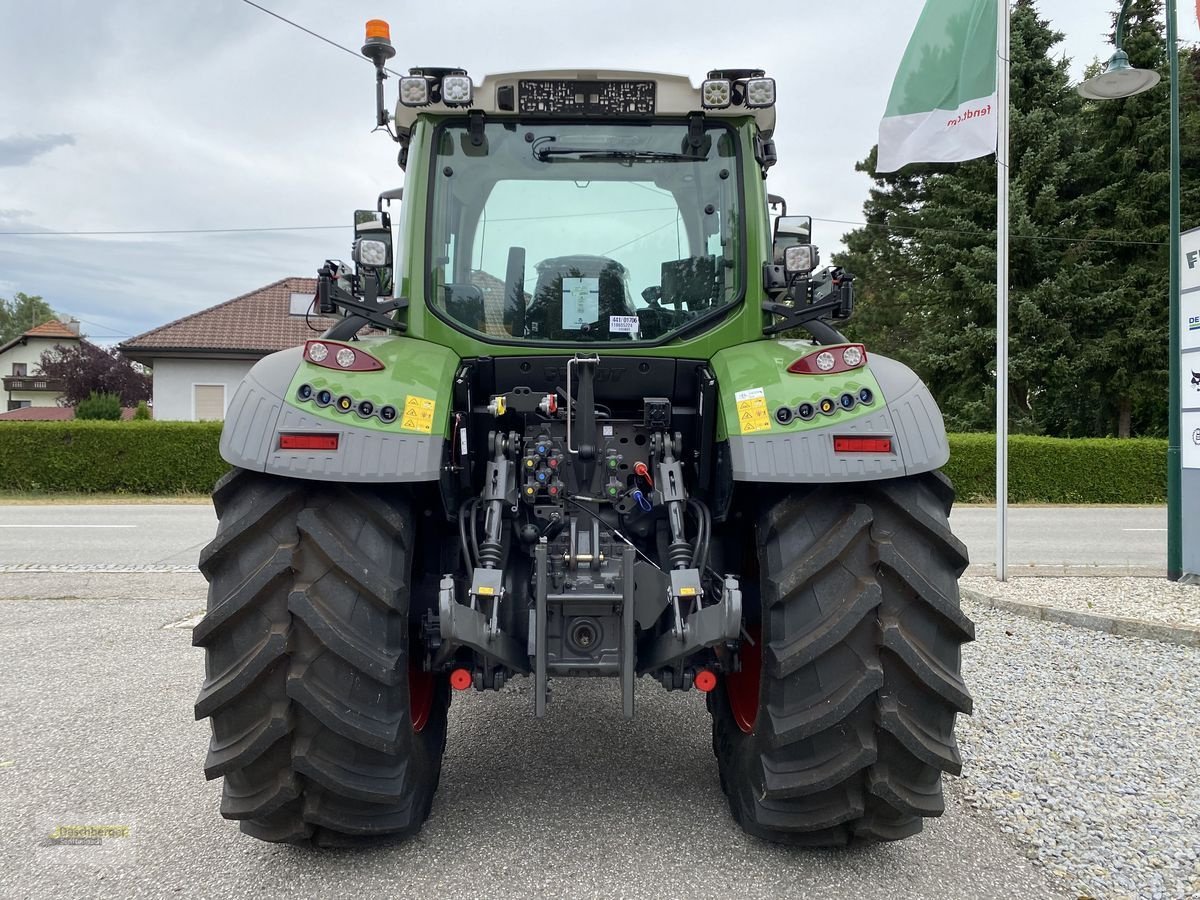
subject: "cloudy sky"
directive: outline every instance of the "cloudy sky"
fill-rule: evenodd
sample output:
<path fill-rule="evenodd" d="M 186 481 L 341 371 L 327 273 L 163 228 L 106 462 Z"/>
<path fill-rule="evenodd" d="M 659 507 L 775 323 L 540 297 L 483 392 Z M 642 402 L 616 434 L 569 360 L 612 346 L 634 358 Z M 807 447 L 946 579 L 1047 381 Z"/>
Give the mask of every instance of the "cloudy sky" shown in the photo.
<path fill-rule="evenodd" d="M 311 275 L 326 257 L 348 257 L 350 211 L 371 204 L 378 191 L 403 184 L 392 141 L 370 131 L 373 120 L 373 76 L 370 66 L 237 0 L 179 0 L 169 3 L 0 0 L 7 25 L 0 33 L 0 292 L 41 294 L 59 311 L 77 316 L 97 342 L 112 343 L 288 275 Z M 546 67 L 591 66 L 687 73 L 697 82 L 710 67 L 753 66 L 767 69 L 779 81 L 778 165 L 771 171 L 769 189 L 788 198 L 791 210 L 814 215 L 817 242 L 832 250 L 849 223 L 859 220 L 869 181 L 852 168 L 873 144 L 890 85 L 923 0 L 798 0 L 790 3 L 734 4 L 697 0 L 684 4 L 623 0 L 560 3 L 465 0 L 452 4 L 390 4 L 372 0 L 257 0 L 262 4 L 345 45 L 358 47 L 365 18 L 389 18 L 398 55 L 391 65 L 462 65 L 474 74 Z M 1040 10 L 1067 37 L 1061 48 L 1077 72 L 1102 51 L 1116 0 L 1040 0 Z M 54 236 L 46 232 L 285 227 L 338 226 L 294 231 L 201 234 Z M 1181 3 L 1181 38 L 1200 39 L 1191 4 Z"/>

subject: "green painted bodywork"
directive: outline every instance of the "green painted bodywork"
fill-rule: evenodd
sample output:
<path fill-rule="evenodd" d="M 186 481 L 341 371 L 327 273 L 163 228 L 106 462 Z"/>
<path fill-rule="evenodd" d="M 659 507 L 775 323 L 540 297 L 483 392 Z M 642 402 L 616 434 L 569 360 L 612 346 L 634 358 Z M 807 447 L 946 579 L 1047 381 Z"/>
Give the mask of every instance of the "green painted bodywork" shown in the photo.
<path fill-rule="evenodd" d="M 289 387 L 285 400 L 318 418 L 366 429 L 390 433 L 430 434 L 441 437 L 447 434 L 451 387 L 459 358 L 452 350 L 434 343 L 405 336 L 368 336 L 357 342 L 355 347 L 369 353 L 385 365 L 383 370 L 363 372 L 337 371 L 302 360 Z M 319 407 L 315 402 L 298 400 L 297 389 L 305 382 L 313 387 L 315 393 L 326 388 L 336 396 L 347 394 L 356 401 L 369 400 L 378 408 L 386 404 L 396 405 L 398 415 L 395 422 L 387 425 L 374 416 L 363 419 L 354 412 L 340 413 L 333 406 Z M 430 430 L 404 427 L 403 414 L 408 396 L 435 401 Z"/>
<path fill-rule="evenodd" d="M 886 401 L 869 367 L 835 375 L 791 375 L 785 368 L 815 345 L 808 341 L 764 338 L 762 267 L 771 257 L 772 239 L 767 212 L 767 191 L 754 156 L 755 122 L 750 117 L 734 120 L 741 152 L 745 260 L 744 297 L 704 331 L 654 346 L 586 343 L 577 349 L 602 355 L 667 357 L 711 360 L 719 387 L 718 440 L 744 433 L 739 426 L 735 395 L 740 390 L 762 388 L 771 417 L 769 429 L 755 430 L 758 435 L 794 432 L 850 421 L 881 409 Z M 369 338 L 362 345 L 389 366 L 386 373 L 339 373 L 304 362 L 291 385 L 291 402 L 295 402 L 295 389 L 303 382 L 378 403 L 391 402 L 401 408 L 404 395 L 412 393 L 437 400 L 433 434 L 446 434 L 449 393 L 455 365 L 460 358 L 495 356 L 563 356 L 575 348 L 541 343 L 506 343 L 456 329 L 428 309 L 427 284 L 426 224 L 429 213 L 429 146 L 433 132 L 445 117 L 420 115 L 411 135 L 405 193 L 396 242 L 396 295 L 408 298 L 405 337 Z M 876 398 L 873 404 L 801 421 L 780 425 L 773 414 L 780 405 L 796 406 L 806 401 L 816 404 L 825 396 L 836 400 L 845 391 L 857 392 L 862 387 L 870 388 Z M 382 431 L 404 430 L 400 421 L 388 427 L 375 418 L 365 420 L 308 404 L 314 414 L 333 421 L 352 420 L 355 425 Z"/>
<path fill-rule="evenodd" d="M 758 341 L 718 352 L 712 359 L 712 367 L 719 386 L 719 410 L 716 439 L 723 440 L 729 436 L 753 433 L 759 435 L 790 433 L 844 423 L 878 411 L 885 406 L 885 398 L 868 365 L 858 369 L 827 375 L 793 374 L 786 371 L 790 364 L 817 348 L 811 341 L 776 339 Z M 869 405 L 858 404 L 849 411 L 838 408 L 830 416 L 819 413 L 807 423 L 795 418 L 787 425 L 780 424 L 774 417 L 777 407 L 788 406 L 793 410 L 804 401 L 817 405 L 822 398 L 830 398 L 836 403 L 843 392 L 857 393 L 863 387 L 870 389 L 876 399 Z M 736 392 L 763 388 L 770 424 L 769 430 L 744 431 L 741 427 L 736 400 Z"/>
<path fill-rule="evenodd" d="M 564 355 L 572 350 L 562 346 L 528 343 L 500 343 L 455 329 L 428 309 L 426 293 L 426 224 L 429 213 L 429 145 L 433 131 L 445 117 L 420 116 L 413 130 L 406 173 L 406 186 L 399 224 L 395 255 L 398 262 L 396 277 L 396 295 L 408 298 L 407 335 L 452 348 L 460 357 Z M 662 344 L 647 346 L 588 344 L 579 346 L 579 350 L 602 355 L 641 356 L 710 359 L 720 350 L 762 338 L 764 315 L 760 308 L 765 297 L 761 282 L 762 265 L 770 258 L 772 242 L 767 213 L 767 191 L 754 156 L 755 121 L 748 117 L 728 121 L 737 129 L 743 173 L 746 267 L 743 280 L 747 287 L 743 300 L 732 306 L 728 313 L 708 330 Z"/>

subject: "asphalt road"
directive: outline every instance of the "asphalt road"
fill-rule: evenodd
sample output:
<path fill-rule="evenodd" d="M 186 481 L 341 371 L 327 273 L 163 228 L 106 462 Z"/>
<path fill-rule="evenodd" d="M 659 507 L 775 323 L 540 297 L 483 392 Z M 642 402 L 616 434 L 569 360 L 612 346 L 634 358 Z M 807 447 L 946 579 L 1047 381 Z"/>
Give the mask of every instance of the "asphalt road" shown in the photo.
<path fill-rule="evenodd" d="M 194 565 L 201 549 L 215 531 L 215 516 L 208 505 L 6 505 L 0 506 L 0 566 L 16 564 L 61 565 Z M 1090 570 L 1112 574 L 1162 574 L 1166 567 L 1166 507 L 1017 507 L 1009 510 L 1009 563 L 1014 574 L 1037 568 L 1084 575 Z M 973 573 L 991 572 L 995 558 L 995 509 L 990 507 L 957 507 L 952 516 L 952 527 L 969 548 Z"/>
<path fill-rule="evenodd" d="M 203 605 L 204 581 L 196 574 L 8 573 L 0 581 L 0 897 L 181 896 L 645 897 L 938 898 L 1073 897 L 1036 866 L 992 817 L 967 806 L 959 779 L 948 779 L 946 815 L 904 842 L 840 852 L 794 852 L 749 838 L 733 824 L 719 787 L 707 716 L 699 695 L 668 694 L 649 682 L 639 686 L 637 720 L 622 722 L 615 686 L 606 680 L 558 683 L 548 719 L 534 721 L 525 678 L 497 695 L 459 695 L 453 706 L 441 785 L 429 823 L 414 840 L 362 850 L 316 851 L 264 844 L 242 835 L 217 815 L 219 788 L 200 774 L 209 726 L 193 720 L 191 708 L 203 671 L 187 627 L 164 627 L 193 615 Z M 143 510 L 128 517 L 141 539 L 118 542 L 142 547 L 139 559 L 167 558 L 197 544 L 205 511 Z M 60 825 L 129 826 L 128 836 L 104 838 L 99 846 L 46 846 L 47 836 Z M 54 555 L 56 542 L 42 542 L 38 558 Z M 982 640 L 965 652 L 999 652 Z M 41 516 L 48 523 L 64 511 L 50 509 Z M 101 509 L 77 516 L 102 520 Z"/>

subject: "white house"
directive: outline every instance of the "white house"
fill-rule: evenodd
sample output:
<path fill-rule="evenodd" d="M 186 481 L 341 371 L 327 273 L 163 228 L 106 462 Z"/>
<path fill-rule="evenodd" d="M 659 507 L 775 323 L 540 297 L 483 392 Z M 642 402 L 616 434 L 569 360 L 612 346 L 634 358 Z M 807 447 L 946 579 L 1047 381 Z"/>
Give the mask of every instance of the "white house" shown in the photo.
<path fill-rule="evenodd" d="M 122 343 L 119 348 L 124 355 L 152 369 L 154 419 L 159 420 L 192 420 L 223 419 L 235 388 L 256 361 L 271 353 L 296 346 L 332 325 L 334 321 L 307 314 L 316 293 L 316 278 L 289 277 L 167 324 Z"/>
<path fill-rule="evenodd" d="M 34 327 L 0 347 L 0 372 L 6 397 L 6 411 L 37 407 L 57 407 L 63 391 L 62 380 L 48 378 L 40 374 L 40 360 L 43 353 L 57 346 L 77 345 L 81 341 L 79 321 L 73 319 L 67 322 L 52 320 Z"/>

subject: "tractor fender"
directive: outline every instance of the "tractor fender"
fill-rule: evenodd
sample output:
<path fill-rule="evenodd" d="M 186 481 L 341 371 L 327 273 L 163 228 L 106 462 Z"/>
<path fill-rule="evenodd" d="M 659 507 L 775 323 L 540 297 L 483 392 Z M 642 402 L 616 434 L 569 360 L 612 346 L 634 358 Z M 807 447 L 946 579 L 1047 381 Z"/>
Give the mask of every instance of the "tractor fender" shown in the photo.
<path fill-rule="evenodd" d="M 897 361 L 869 352 L 867 365 L 850 371 L 825 375 L 794 375 L 786 369 L 797 357 L 812 352 L 814 345 L 806 341 L 778 340 L 757 342 L 718 352 L 713 360 L 720 401 L 717 441 L 728 441 L 722 452 L 734 481 L 809 483 L 853 482 L 900 477 L 938 469 L 950 458 L 943 418 L 928 389 L 911 369 Z M 891 439 L 889 452 L 835 452 L 834 437 Z M 805 403 L 818 406 L 826 398 L 838 405 L 830 415 L 820 412 L 806 422 L 795 413 Z M 848 410 L 841 400 L 847 394 L 855 399 Z"/>
<path fill-rule="evenodd" d="M 347 345 L 369 354 L 384 365 L 376 371 L 339 371 L 320 366 L 303 357 L 303 346 L 268 355 L 256 364 L 239 385 L 229 405 L 220 442 L 221 457 L 232 465 L 257 472 L 314 480 L 377 483 L 434 481 L 440 477 L 448 420 L 449 392 L 459 357 L 445 347 L 408 337 L 366 337 Z M 337 436 L 337 449 L 285 449 L 280 446 L 282 434 Z M 388 406 L 395 412 L 390 421 L 384 421 L 378 413 Z M 376 413 L 364 416 L 358 409 L 365 400 Z M 349 410 L 339 409 L 337 401 L 344 396 L 351 401 Z M 322 405 L 317 399 L 327 391 L 334 401 Z M 343 344 L 329 341 L 331 354 Z"/>

